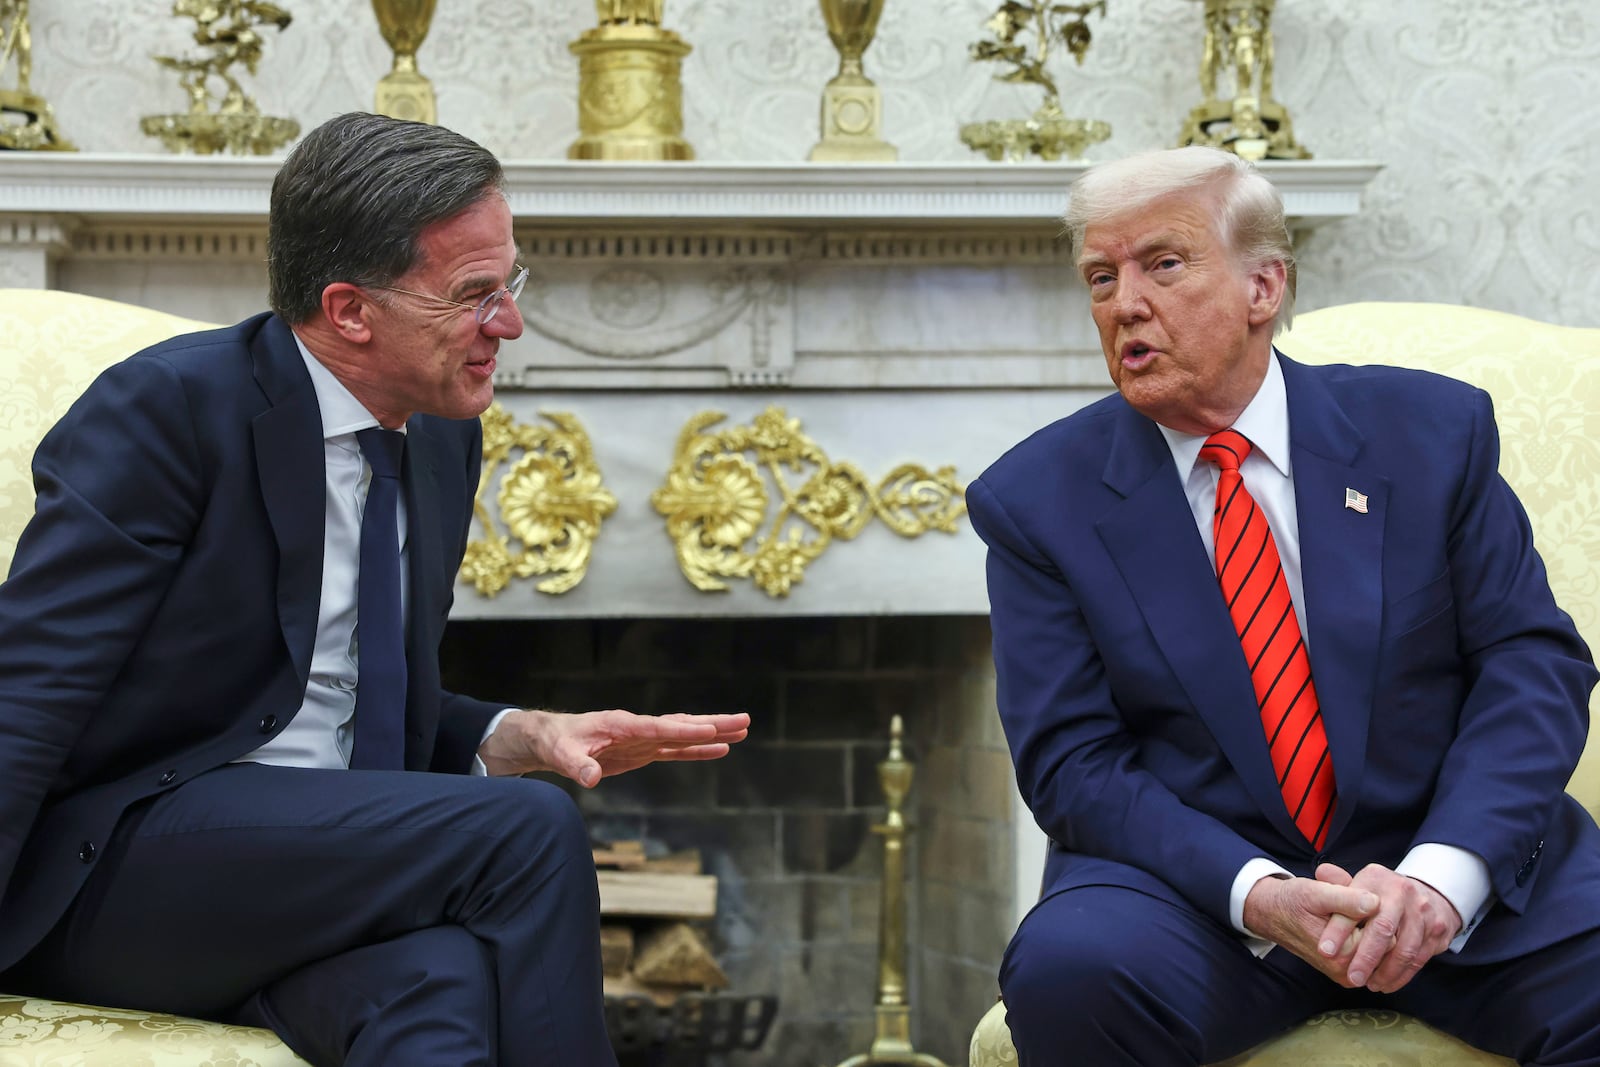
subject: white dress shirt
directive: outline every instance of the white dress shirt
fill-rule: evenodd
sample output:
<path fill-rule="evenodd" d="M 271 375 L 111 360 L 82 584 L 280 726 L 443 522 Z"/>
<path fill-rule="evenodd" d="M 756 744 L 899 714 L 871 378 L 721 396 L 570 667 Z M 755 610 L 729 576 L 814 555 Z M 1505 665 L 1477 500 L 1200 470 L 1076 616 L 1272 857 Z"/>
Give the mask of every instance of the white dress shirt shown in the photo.
<path fill-rule="evenodd" d="M 236 761 L 303 768 L 348 769 L 354 736 L 354 718 L 358 672 L 357 609 L 361 520 L 372 475 L 355 433 L 381 424 L 307 348 L 297 334 L 295 341 L 309 373 L 316 394 L 324 432 L 326 518 L 324 532 L 321 596 L 308 682 L 302 706 L 278 735 Z M 409 597 L 407 517 L 404 505 L 397 515 L 400 544 L 401 608 L 404 615 Z M 475 759 L 472 774 L 485 774 L 482 760 Z M 504 711 L 491 722 L 486 738 L 503 717 Z"/>
<path fill-rule="evenodd" d="M 1310 649 L 1310 631 L 1306 623 L 1298 532 L 1299 528 L 1290 457 L 1289 415 L 1282 372 L 1275 351 L 1260 389 L 1231 427 L 1249 439 L 1253 448 L 1239 468 L 1243 482 L 1265 516 L 1273 534 L 1303 638 Z M 1416 844 L 1396 868 L 1399 873 L 1429 884 L 1449 901 L 1465 922 L 1449 949 L 1457 952 L 1488 909 L 1491 887 L 1487 865 L 1477 854 L 1449 845 L 1425 842 Z M 1184 481 L 1185 491 L 1207 554 L 1214 559 L 1213 528 L 1216 486 L 1221 472 L 1213 463 L 1198 459 L 1206 438 L 1159 426 Z M 1265 856 L 1248 861 L 1235 878 L 1230 897 L 1230 920 L 1257 955 L 1264 955 L 1274 945 L 1250 934 L 1243 924 L 1244 900 L 1260 877 L 1289 874 L 1283 867 Z"/>

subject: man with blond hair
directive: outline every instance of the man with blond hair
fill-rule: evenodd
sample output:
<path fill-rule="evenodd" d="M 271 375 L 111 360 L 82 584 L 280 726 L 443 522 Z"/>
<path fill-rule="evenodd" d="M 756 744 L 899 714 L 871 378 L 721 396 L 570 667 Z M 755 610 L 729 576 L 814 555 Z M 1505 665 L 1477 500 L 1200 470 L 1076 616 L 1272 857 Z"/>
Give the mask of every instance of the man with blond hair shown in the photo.
<path fill-rule="evenodd" d="M 1021 1064 L 1174 1066 L 1219 1062 L 1328 1007 L 1382 1007 L 1405 1012 L 1491 1051 L 1539 1065 L 1600 1064 L 1600 829 L 1563 789 L 1583 748 L 1595 666 L 1569 617 L 1555 604 L 1522 507 L 1497 472 L 1498 440 L 1488 395 L 1459 381 L 1390 367 L 1305 367 L 1273 349 L 1272 335 L 1291 318 L 1296 271 L 1278 193 L 1253 167 L 1222 151 L 1186 147 L 1093 167 L 1074 185 L 1066 221 L 1116 393 L 1036 433 L 994 464 L 968 490 L 972 522 L 986 542 L 1000 709 L 1023 794 L 1052 843 L 1042 899 L 1015 934 L 1000 979 Z"/>

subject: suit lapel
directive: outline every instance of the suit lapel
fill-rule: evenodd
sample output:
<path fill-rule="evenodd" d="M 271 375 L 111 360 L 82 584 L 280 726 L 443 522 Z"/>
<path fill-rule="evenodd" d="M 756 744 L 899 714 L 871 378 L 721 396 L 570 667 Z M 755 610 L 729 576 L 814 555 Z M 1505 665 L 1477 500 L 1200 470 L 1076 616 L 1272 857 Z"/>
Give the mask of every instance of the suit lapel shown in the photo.
<path fill-rule="evenodd" d="M 1303 583 L 1311 664 L 1334 766 L 1340 802 L 1328 839 L 1333 840 L 1352 815 L 1364 775 L 1367 735 L 1374 701 L 1382 609 L 1383 542 L 1389 483 L 1381 474 L 1354 465 L 1365 460 L 1363 436 L 1310 369 L 1280 356 L 1286 388 L 1291 438 L 1291 462 L 1300 535 Z M 1345 506 L 1346 489 L 1353 489 L 1367 497 L 1366 514 Z"/>
<path fill-rule="evenodd" d="M 308 678 L 320 604 L 326 511 L 325 490 L 325 461 L 321 415 L 314 388 L 289 328 L 280 318 L 270 316 L 251 346 L 256 378 L 271 407 L 252 421 L 256 465 L 263 499 L 279 552 L 277 602 L 280 625 L 296 674 L 303 684 Z"/>
<path fill-rule="evenodd" d="M 1106 484 L 1125 498 L 1097 523 L 1098 534 L 1126 583 L 1159 648 L 1191 701 L 1262 812 L 1290 840 L 1299 839 L 1277 788 L 1249 674 L 1234 629 L 1165 440 L 1153 423 L 1129 409 L 1123 412 L 1115 432 L 1104 475 Z"/>

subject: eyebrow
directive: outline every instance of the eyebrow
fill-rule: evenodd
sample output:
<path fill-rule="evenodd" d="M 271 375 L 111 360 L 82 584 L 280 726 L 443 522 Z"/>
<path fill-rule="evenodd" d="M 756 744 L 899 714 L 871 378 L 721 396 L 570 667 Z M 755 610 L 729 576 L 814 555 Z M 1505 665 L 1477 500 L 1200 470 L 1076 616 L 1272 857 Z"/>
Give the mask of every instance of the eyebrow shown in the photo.
<path fill-rule="evenodd" d="M 1157 232 L 1141 240 L 1131 249 L 1133 258 L 1142 259 L 1154 251 L 1167 248 L 1187 248 L 1189 244 L 1177 231 L 1170 230 Z M 1085 274 L 1095 267 L 1109 267 L 1112 262 L 1110 258 L 1098 253 L 1089 253 L 1078 260 L 1077 266 L 1080 274 Z"/>
<path fill-rule="evenodd" d="M 485 273 L 480 273 L 475 275 L 468 276 L 450 290 L 452 299 L 458 299 L 471 294 L 504 287 L 509 277 L 497 279 L 492 275 Z M 516 273 L 514 267 L 512 273 Z"/>

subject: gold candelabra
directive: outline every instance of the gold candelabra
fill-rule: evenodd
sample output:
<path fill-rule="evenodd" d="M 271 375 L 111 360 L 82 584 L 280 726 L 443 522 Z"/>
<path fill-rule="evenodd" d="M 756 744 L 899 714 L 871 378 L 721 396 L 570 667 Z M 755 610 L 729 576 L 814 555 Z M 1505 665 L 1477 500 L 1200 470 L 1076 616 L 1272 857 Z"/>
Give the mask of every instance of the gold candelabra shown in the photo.
<path fill-rule="evenodd" d="M 197 23 L 193 38 L 206 52 L 200 56 L 155 56 L 157 64 L 180 73 L 180 84 L 191 102 L 188 113 L 142 117 L 141 131 L 159 139 L 169 151 L 214 154 L 226 150 L 236 154 L 268 155 L 298 136 L 300 128 L 296 120 L 264 115 L 231 72 L 234 65 L 242 65 L 254 76 L 262 54 L 263 39 L 257 28 L 270 25 L 282 32 L 293 21 L 288 11 L 264 0 L 174 0 L 172 15 L 191 18 Z M 212 79 L 222 82 L 222 97 L 213 111 Z"/>
<path fill-rule="evenodd" d="M 1249 160 L 1310 158 L 1311 153 L 1296 142 L 1287 108 L 1273 98 L 1274 50 L 1271 23 L 1275 0 L 1204 0 L 1204 34 L 1199 75 L 1203 98 L 1186 119 L 1179 141 L 1180 145 L 1204 145 L 1225 149 Z M 1219 75 L 1226 71 L 1232 79 L 1232 99 L 1222 99 L 1218 92 Z"/>
<path fill-rule="evenodd" d="M 959 134 L 964 144 L 994 160 L 1019 160 L 1031 154 L 1050 160 L 1079 157 L 1089 145 L 1108 139 L 1111 126 L 1100 120 L 1068 118 L 1062 110 L 1058 87 L 1048 68 L 1053 46 L 1062 45 L 1080 66 L 1093 37 L 1086 19 L 1091 14 L 1105 15 L 1106 0 L 1069 5 L 1048 0 L 1006 0 L 985 25 L 993 37 L 973 43 L 969 54 L 974 61 L 1005 63 L 1011 68 L 995 76 L 998 81 L 1039 85 L 1046 93 L 1042 105 L 1028 118 L 976 122 L 963 125 Z"/>
<path fill-rule="evenodd" d="M 694 159 L 693 148 L 683 139 L 681 61 L 693 48 L 676 34 L 661 27 L 664 0 L 596 0 L 599 24 L 568 45 L 580 62 L 579 111 L 580 138 L 567 149 L 572 159 L 663 161 Z"/>
<path fill-rule="evenodd" d="M 416 54 L 428 34 L 437 0 L 371 0 L 382 36 L 393 52 L 393 64 L 390 72 L 378 81 L 375 97 L 375 112 L 389 117 L 433 124 L 437 122 L 437 103 L 433 85 L 418 69 Z"/>
<path fill-rule="evenodd" d="M 840 54 L 840 69 L 825 87 L 821 104 L 821 139 L 808 155 L 811 161 L 844 162 L 892 162 L 898 159 L 897 150 L 881 138 L 882 106 L 880 89 L 864 74 L 863 57 L 875 34 L 885 0 L 819 0 L 831 41 Z"/>
<path fill-rule="evenodd" d="M 885 853 L 879 924 L 878 994 L 875 1011 L 876 1034 L 868 1052 L 850 1057 L 837 1067 L 866 1067 L 870 1065 L 903 1065 L 907 1067 L 947 1067 L 939 1058 L 915 1051 L 910 1038 L 910 1013 L 906 961 L 905 843 L 909 828 L 902 810 L 914 776 L 914 765 L 905 759 L 902 748 L 903 724 L 900 715 L 893 716 L 890 729 L 891 739 L 889 756 L 878 764 L 879 779 L 888 802 L 885 820 L 872 828 L 884 837 Z"/>
<path fill-rule="evenodd" d="M 50 104 L 41 96 L 31 91 L 32 52 L 28 0 L 0 0 L 0 76 L 16 59 L 17 83 L 14 88 L 0 87 L 0 150 L 40 150 L 73 151 L 76 147 L 60 135 Z M 21 121 L 14 121 L 4 116 L 18 115 Z"/>

